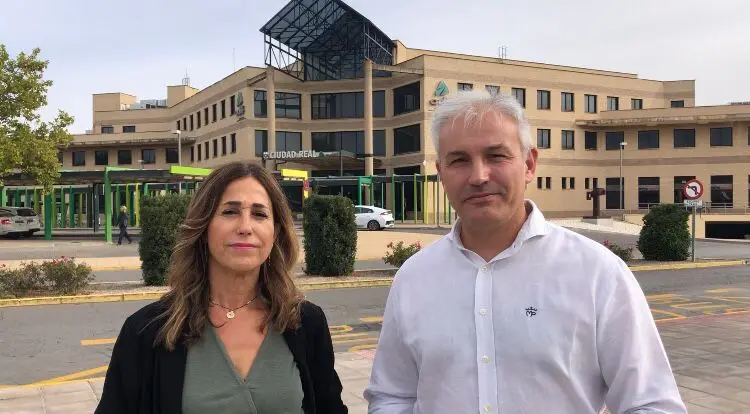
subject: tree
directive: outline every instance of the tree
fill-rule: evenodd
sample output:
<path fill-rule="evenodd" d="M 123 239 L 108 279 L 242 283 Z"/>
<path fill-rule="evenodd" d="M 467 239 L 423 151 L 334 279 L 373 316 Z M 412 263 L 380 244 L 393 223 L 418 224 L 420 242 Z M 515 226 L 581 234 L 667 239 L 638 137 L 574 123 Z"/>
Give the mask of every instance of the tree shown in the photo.
<path fill-rule="evenodd" d="M 74 121 L 72 116 L 63 111 L 58 111 L 57 117 L 51 122 L 42 122 L 37 111 L 47 104 L 47 91 L 52 84 L 52 80 L 44 80 L 43 75 L 49 62 L 39 58 L 40 48 L 35 48 L 30 55 L 22 52 L 15 58 L 11 58 L 4 45 L 0 43 L 0 149 L 0 186 L 2 179 L 13 173 L 22 173 L 28 176 L 49 191 L 59 176 L 58 150 L 68 145 L 72 138 L 67 129 Z"/>

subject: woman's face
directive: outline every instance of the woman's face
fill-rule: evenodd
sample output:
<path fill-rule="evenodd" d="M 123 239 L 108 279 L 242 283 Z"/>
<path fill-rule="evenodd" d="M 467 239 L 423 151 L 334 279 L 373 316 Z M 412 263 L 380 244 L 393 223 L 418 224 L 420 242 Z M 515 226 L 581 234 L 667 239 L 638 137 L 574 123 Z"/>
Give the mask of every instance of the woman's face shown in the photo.
<path fill-rule="evenodd" d="M 207 235 L 209 254 L 209 262 L 213 268 L 217 268 L 230 272 L 247 272 L 257 270 L 269 256 L 275 240 L 275 229 L 272 203 L 266 190 L 258 180 L 252 177 L 246 177 L 232 181 L 222 195 L 217 209 L 208 226 Z"/>

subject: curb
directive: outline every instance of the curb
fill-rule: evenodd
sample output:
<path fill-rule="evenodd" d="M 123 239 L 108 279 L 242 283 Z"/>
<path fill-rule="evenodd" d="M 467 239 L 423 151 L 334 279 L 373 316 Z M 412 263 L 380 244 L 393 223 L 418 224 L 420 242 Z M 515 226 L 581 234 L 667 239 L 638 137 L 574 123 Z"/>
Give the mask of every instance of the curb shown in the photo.
<path fill-rule="evenodd" d="M 667 270 L 692 269 L 699 268 L 726 267 L 747 265 L 749 261 L 744 259 L 742 260 L 726 260 L 718 261 L 696 262 L 681 262 L 665 264 L 639 265 L 629 266 L 632 272 L 644 271 Z"/>
<path fill-rule="evenodd" d="M 73 304 L 113 302 L 121 302 L 145 300 L 156 300 L 160 298 L 168 291 L 165 288 L 155 292 L 131 292 L 112 294 L 97 294 L 66 296 L 40 297 L 30 298 L 4 299 L 0 299 L 0 308 L 48 305 Z M 381 277 L 368 279 L 345 281 L 303 282 L 298 284 L 299 291 L 310 291 L 336 289 L 389 286 L 392 283 L 393 277 Z"/>

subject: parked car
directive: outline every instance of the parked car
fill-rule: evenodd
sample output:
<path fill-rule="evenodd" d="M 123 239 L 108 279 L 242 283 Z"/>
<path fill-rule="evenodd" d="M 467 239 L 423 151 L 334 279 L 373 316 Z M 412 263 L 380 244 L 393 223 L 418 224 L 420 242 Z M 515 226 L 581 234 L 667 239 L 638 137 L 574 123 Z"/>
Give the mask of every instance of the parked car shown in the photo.
<path fill-rule="evenodd" d="M 41 227 L 39 217 L 33 209 L 25 207 L 7 207 L 0 207 L 0 235 L 6 235 L 13 238 L 16 238 L 22 235 L 29 237 L 35 232 L 40 231 Z"/>
<path fill-rule="evenodd" d="M 368 206 L 354 205 L 356 224 L 358 228 L 366 228 L 370 230 L 381 230 L 389 227 L 393 227 L 395 222 L 391 211 L 381 208 L 373 206 Z"/>

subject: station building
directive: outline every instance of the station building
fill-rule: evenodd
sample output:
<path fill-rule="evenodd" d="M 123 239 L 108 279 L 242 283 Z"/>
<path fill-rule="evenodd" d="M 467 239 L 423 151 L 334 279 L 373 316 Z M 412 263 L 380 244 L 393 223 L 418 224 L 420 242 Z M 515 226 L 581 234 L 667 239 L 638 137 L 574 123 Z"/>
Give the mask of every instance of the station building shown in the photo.
<path fill-rule="evenodd" d="M 705 185 L 704 208 L 697 235 L 733 236 L 749 233 L 750 135 L 750 103 L 695 107 L 695 81 L 640 79 L 637 74 L 410 48 L 408 39 L 394 40 L 342 0 L 292 0 L 260 29 L 265 47 L 265 60 L 260 66 L 246 66 L 199 90 L 186 81 L 166 87 L 166 99 L 141 100 L 124 92 L 94 94 L 92 130 L 78 136 L 60 155 L 64 170 L 98 170 L 108 166 L 163 170 L 176 165 L 212 168 L 237 159 L 267 164 L 268 168 L 305 170 L 311 177 L 435 175 L 435 155 L 429 127 L 433 110 L 440 100 L 464 90 L 481 89 L 514 95 L 525 108 L 540 152 L 536 182 L 529 186 L 528 194 L 549 217 L 591 215 L 592 205 L 585 194 L 595 187 L 607 189 L 602 199 L 603 212 L 638 222 L 651 204 L 683 202 L 682 188 L 687 180 L 697 178 Z M 433 188 L 406 183 L 396 192 L 389 184 L 375 186 L 372 204 L 394 209 L 399 219 L 417 219 L 429 223 L 445 216 L 444 194 Z M 357 201 L 357 186 L 348 184 L 319 191 L 344 194 Z"/>

